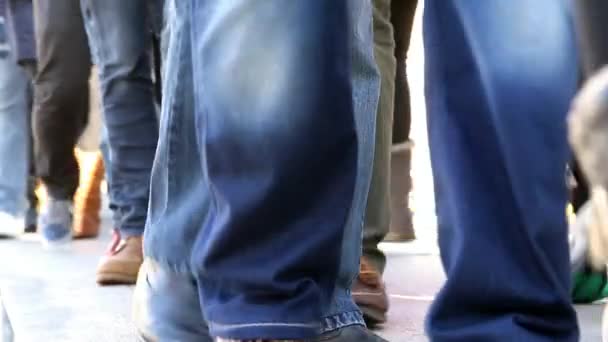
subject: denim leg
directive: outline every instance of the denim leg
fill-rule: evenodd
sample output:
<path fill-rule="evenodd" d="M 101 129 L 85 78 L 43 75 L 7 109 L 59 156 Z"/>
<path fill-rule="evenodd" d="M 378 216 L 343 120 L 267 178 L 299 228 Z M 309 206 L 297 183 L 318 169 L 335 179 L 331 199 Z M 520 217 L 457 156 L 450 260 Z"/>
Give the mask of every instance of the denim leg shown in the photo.
<path fill-rule="evenodd" d="M 108 132 L 108 141 L 111 152 L 111 161 L 110 165 L 112 202 L 116 207 L 115 224 L 122 234 L 129 236 L 143 234 L 148 205 L 151 168 L 158 139 L 158 126 L 154 96 L 151 61 L 151 29 L 146 0 L 81 0 L 81 6 L 90 45 L 95 62 L 98 66 L 105 122 Z"/>
<path fill-rule="evenodd" d="M 144 239 L 144 256 L 153 260 L 163 267 L 183 273 L 190 273 L 190 257 L 195 238 L 202 226 L 208 210 L 209 198 L 202 171 L 195 124 L 193 102 L 192 58 L 190 36 L 189 1 L 175 0 L 167 0 L 164 9 L 166 24 L 163 31 L 164 56 L 163 73 L 163 99 L 160 120 L 160 129 L 159 140 L 151 176 L 150 201 Z"/>
<path fill-rule="evenodd" d="M 357 123 L 354 116 L 350 64 L 348 3 L 339 1 L 307 0 L 254 2 L 247 0 L 237 0 L 229 2 L 208 2 L 192 1 L 193 74 L 195 81 L 195 112 L 202 166 L 210 198 L 209 213 L 196 239 L 192 262 L 198 273 L 202 307 L 213 335 L 237 338 L 267 337 L 296 338 L 312 337 L 337 325 L 360 324 L 360 316 L 349 295 L 348 286 L 356 273 L 363 209 L 349 218 L 354 197 L 364 203 L 370 180 L 361 192 L 354 192 L 358 173 L 369 174 L 369 170 L 358 170 Z M 357 26 L 356 34 L 371 36 L 371 23 L 363 28 Z M 372 12 L 359 9 L 355 14 L 369 21 Z M 359 233 L 356 237 L 353 229 L 344 229 L 348 221 Z M 339 307 L 339 313 L 327 317 L 334 307 Z M 282 246 L 285 252 L 277 253 L 277 246 Z M 373 148 L 373 135 L 367 144 Z"/>
<path fill-rule="evenodd" d="M 17 64 L 7 45 L 4 45 L 6 36 L 0 34 L 0 133 L 0 181 L 0 211 L 15 215 L 22 215 L 25 208 L 26 187 L 28 174 L 29 137 L 28 114 L 28 80 L 26 75 Z M 5 30 L 0 27 L 0 32 Z M 0 22 L 1 26 L 5 23 Z"/>
<path fill-rule="evenodd" d="M 307 18 L 321 8 L 329 10 L 340 5 L 316 1 L 294 1 L 285 18 L 278 19 L 274 1 L 264 4 L 240 1 L 211 7 L 209 1 L 202 6 L 189 1 L 166 1 L 164 44 L 168 44 L 163 73 L 163 101 L 159 144 L 152 173 L 149 215 L 145 236 L 144 255 L 173 271 L 195 273 L 201 292 L 201 304 L 206 314 L 213 313 L 214 334 L 261 336 L 313 336 L 323 331 L 363 322 L 347 290 L 358 269 L 362 222 L 371 169 L 379 81 L 373 58 L 370 5 L 356 0 L 350 3 L 351 20 L 358 22 L 349 31 L 353 44 L 336 33 L 317 40 L 311 38 L 314 32 L 331 32 L 330 25 L 346 28 L 341 12 L 320 15 L 322 25 L 308 31 Z M 193 37 L 206 37 L 204 45 L 195 41 L 195 53 L 191 47 L 190 6 L 194 6 L 196 22 L 205 34 L 195 31 Z M 226 196 L 221 215 L 229 208 L 228 222 L 209 206 Z M 302 43 L 314 56 L 306 54 L 298 56 L 289 43 Z M 265 44 L 254 43 L 270 34 L 276 55 L 270 53 Z M 285 244 L 288 256 L 277 255 L 271 246 Z M 212 122 L 202 117 L 204 108 L 213 108 Z M 197 101 L 194 107 L 193 75 L 197 76 Z M 231 65 L 236 79 L 221 77 Z M 229 47 L 242 40 L 248 43 L 238 51 Z M 193 72 L 193 55 L 199 71 L 210 71 L 210 75 Z M 329 43 L 338 50 L 314 47 Z M 348 47 L 353 48 L 352 63 L 348 63 Z M 286 22 L 293 19 L 295 28 L 285 29 Z M 304 15 L 295 20 L 293 12 L 300 9 Z M 218 305 L 222 297 L 229 298 L 226 306 Z M 239 95 L 227 98 L 229 88 Z M 355 145 L 355 123 L 360 147 Z M 238 116 L 241 110 L 247 110 L 248 116 Z M 355 86 L 351 95 L 349 77 Z M 210 131 L 214 136 L 212 145 L 208 139 Z M 240 120 L 249 117 L 256 119 L 252 122 Z M 240 139 L 250 142 L 248 149 Z M 212 159 L 205 159 L 211 149 Z M 267 15 L 269 20 L 256 20 Z"/>
<path fill-rule="evenodd" d="M 391 15 L 391 0 L 373 0 L 374 9 L 373 26 L 375 55 L 381 77 L 381 87 L 379 104 L 377 108 L 375 146 L 372 177 L 367 204 L 363 234 L 363 255 L 375 266 L 378 271 L 383 272 L 386 262 L 386 258 L 383 252 L 379 249 L 378 245 L 384 238 L 388 232 L 391 218 L 390 205 L 390 176 L 391 152 L 395 87 L 396 60 L 394 56 L 395 44 L 392 25 L 390 21 Z"/>
<path fill-rule="evenodd" d="M 564 211 L 567 198 L 564 176 L 569 154 L 566 138 L 565 116 L 576 89 L 578 76 L 576 49 L 566 2 L 551 0 L 492 0 L 480 1 L 428 0 L 425 4 L 425 34 L 427 102 L 431 156 L 435 180 L 441 255 L 447 279 L 428 316 L 427 331 L 432 341 L 578 341 L 578 331 L 575 313 L 570 303 L 570 278 L 566 221 Z"/>

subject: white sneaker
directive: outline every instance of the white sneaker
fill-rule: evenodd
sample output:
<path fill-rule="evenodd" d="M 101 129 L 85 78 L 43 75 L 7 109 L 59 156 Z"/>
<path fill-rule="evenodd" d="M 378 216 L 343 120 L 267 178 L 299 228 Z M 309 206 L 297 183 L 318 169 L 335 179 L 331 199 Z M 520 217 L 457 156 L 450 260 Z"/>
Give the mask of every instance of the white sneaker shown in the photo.
<path fill-rule="evenodd" d="M 17 217 L 12 215 L 5 212 L 0 212 L 0 237 L 9 237 L 13 238 L 23 234 L 24 230 L 24 222 L 23 218 Z"/>

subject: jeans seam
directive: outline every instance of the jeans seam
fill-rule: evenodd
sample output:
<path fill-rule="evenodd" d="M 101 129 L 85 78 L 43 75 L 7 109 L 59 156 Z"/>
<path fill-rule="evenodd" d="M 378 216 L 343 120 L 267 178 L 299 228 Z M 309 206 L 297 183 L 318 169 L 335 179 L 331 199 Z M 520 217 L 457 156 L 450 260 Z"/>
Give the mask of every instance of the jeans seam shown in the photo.
<path fill-rule="evenodd" d="M 217 327 L 224 328 L 222 329 L 229 328 L 238 328 L 261 327 L 269 327 L 274 326 L 287 327 L 310 328 L 316 328 L 320 325 L 317 323 L 294 323 L 272 322 L 246 323 L 240 324 L 228 324 L 218 323 L 211 321 L 209 323 Z"/>

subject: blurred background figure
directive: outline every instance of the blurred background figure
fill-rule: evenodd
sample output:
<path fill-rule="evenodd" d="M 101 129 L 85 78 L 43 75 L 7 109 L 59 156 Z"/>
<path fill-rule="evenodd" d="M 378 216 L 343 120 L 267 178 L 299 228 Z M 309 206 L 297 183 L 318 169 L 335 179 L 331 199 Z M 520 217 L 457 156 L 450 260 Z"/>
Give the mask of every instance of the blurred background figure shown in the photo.
<path fill-rule="evenodd" d="M 18 56 L 9 40 L 9 30 L 7 16 L 9 12 L 8 4 L 4 0 L 0 0 L 0 133 L 0 186 L 0 235 L 7 236 L 16 236 L 23 232 L 26 227 L 25 217 L 28 204 L 26 196 L 28 179 L 29 163 L 30 132 L 29 123 L 31 96 L 30 82 L 27 76 L 17 63 Z"/>
<path fill-rule="evenodd" d="M 105 119 L 110 165 L 108 172 L 110 180 L 109 187 L 114 217 L 114 236 L 107 253 L 101 260 L 97 270 L 97 282 L 101 284 L 135 284 L 139 268 L 143 260 L 142 249 L 142 240 L 148 208 L 148 197 L 150 189 L 150 175 L 158 138 L 158 125 L 156 105 L 157 94 L 153 77 L 155 73 L 153 51 L 154 25 L 158 19 L 149 13 L 151 2 L 144 0 L 79 0 L 90 49 L 99 75 L 102 107 Z"/>
<path fill-rule="evenodd" d="M 413 0 L 374 0 L 373 22 L 375 59 L 378 66 L 381 78 L 380 96 L 377 109 L 376 122 L 375 148 L 372 177 L 365 216 L 363 235 L 363 255 L 361 259 L 359 275 L 353 286 L 353 297 L 362 310 L 368 326 L 373 326 L 386 322 L 386 314 L 388 310 L 388 298 L 382 277 L 387 258 L 377 245 L 382 241 L 404 242 L 415 239 L 412 221 L 412 213 L 409 206 L 409 198 L 412 188 L 411 171 L 411 149 L 413 145 L 409 138 L 411 123 L 409 92 L 406 71 L 406 60 L 417 2 Z"/>
<path fill-rule="evenodd" d="M 573 254 L 573 268 L 577 267 L 589 272 L 589 269 L 604 276 L 605 281 L 606 264 L 608 260 L 608 196 L 608 103 L 607 99 L 608 89 L 608 31 L 606 24 L 608 17 L 608 3 L 600 0 L 578 0 L 574 2 L 576 24 L 581 52 L 583 69 L 586 81 L 573 104 L 568 120 L 570 141 L 580 164 L 580 168 L 589 185 L 589 199 L 582 207 L 574 225 L 579 230 L 575 236 L 579 240 Z M 608 309 L 605 309 L 603 321 L 603 340 L 608 342 Z"/>
<path fill-rule="evenodd" d="M 78 46 L 88 47 L 78 2 L 71 1 L 55 1 L 33 0 L 36 35 L 36 60 L 28 66 L 34 76 L 34 100 L 33 119 L 36 171 L 44 186 L 48 197 L 42 206 L 39 219 L 39 227 L 43 244 L 50 247 L 58 246 L 69 242 L 72 238 L 73 219 L 72 212 L 74 197 L 79 184 L 79 167 L 74 152 L 77 143 L 88 122 L 89 106 L 89 79 L 91 64 L 88 48 L 83 49 Z M 87 236 L 97 236 L 98 225 L 83 233 Z M 97 218 L 91 221 L 97 223 Z"/>

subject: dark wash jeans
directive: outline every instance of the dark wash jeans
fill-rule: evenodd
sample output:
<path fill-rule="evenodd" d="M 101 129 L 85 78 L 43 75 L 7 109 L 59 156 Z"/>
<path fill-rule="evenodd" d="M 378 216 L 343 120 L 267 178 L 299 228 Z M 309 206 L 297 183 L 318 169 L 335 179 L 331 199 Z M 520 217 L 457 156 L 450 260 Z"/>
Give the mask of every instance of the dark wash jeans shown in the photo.
<path fill-rule="evenodd" d="M 143 235 L 148 206 L 151 169 L 158 140 L 158 125 L 152 67 L 152 43 L 153 27 L 147 0 L 80 0 L 84 22 L 92 53 L 99 75 L 110 162 L 109 171 L 111 181 L 109 185 L 114 213 L 115 226 L 126 236 Z"/>
<path fill-rule="evenodd" d="M 235 338 L 275 337 L 280 338 L 307 338 L 348 325 L 363 324 L 361 315 L 351 298 L 349 289 L 358 269 L 364 208 L 371 174 L 375 120 L 379 82 L 373 58 L 370 3 L 359 1 L 293 0 L 252 1 L 248 0 L 217 1 L 174 0 L 167 3 L 169 47 L 163 77 L 163 103 L 159 144 L 152 173 L 150 207 L 144 242 L 145 255 L 167 269 L 191 275 L 198 288 L 200 304 L 212 335 Z"/>
<path fill-rule="evenodd" d="M 427 109 L 430 148 L 435 184 L 441 256 L 448 279 L 429 312 L 427 330 L 432 342 L 461 341 L 579 341 L 576 314 L 571 304 L 567 222 L 564 212 L 568 196 L 563 174 L 570 156 L 566 136 L 566 115 L 578 84 L 578 63 L 570 14 L 567 1 L 545 0 L 488 0 L 484 1 L 426 0 L 424 17 Z"/>

